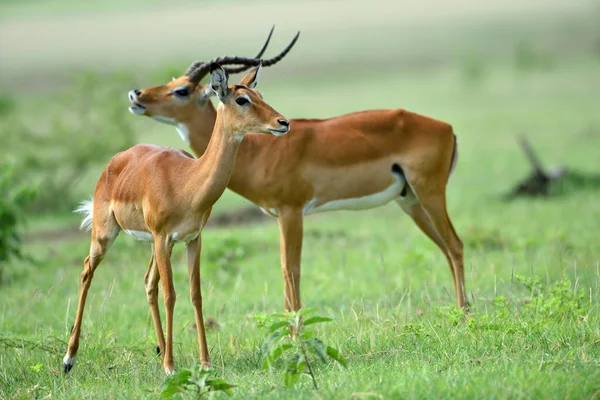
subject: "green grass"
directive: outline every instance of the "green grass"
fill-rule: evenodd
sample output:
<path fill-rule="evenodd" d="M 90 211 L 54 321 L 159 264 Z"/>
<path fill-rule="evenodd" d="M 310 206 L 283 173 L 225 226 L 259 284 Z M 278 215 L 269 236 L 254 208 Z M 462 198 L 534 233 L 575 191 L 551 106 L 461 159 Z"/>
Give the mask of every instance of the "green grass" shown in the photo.
<path fill-rule="evenodd" d="M 529 168 L 514 138 L 526 132 L 546 164 L 560 163 L 589 172 L 600 172 L 600 96 L 600 60 L 591 58 L 557 60 L 550 69 L 519 69 L 509 62 L 486 66 L 486 75 L 478 85 L 469 87 L 456 65 L 435 71 L 382 74 L 365 72 L 360 76 L 325 74 L 319 78 L 290 78 L 286 84 L 271 85 L 265 72 L 260 87 L 265 98 L 287 117 L 325 117 L 362 109 L 401 107 L 453 123 L 459 141 L 460 159 L 448 189 L 450 215 L 464 242 L 467 286 L 474 308 L 473 321 L 465 324 L 452 309 L 454 298 L 450 273 L 441 254 L 394 204 L 365 212 L 336 212 L 306 218 L 302 289 L 303 303 L 336 320 L 315 329 L 319 337 L 340 349 L 350 364 L 345 371 L 333 364 L 317 365 L 318 393 L 307 377 L 294 389 L 284 388 L 282 366 L 264 372 L 257 368 L 264 331 L 257 328 L 252 315 L 280 311 L 283 303 L 277 226 L 274 221 L 245 227 L 206 230 L 202 239 L 204 315 L 216 319 L 219 328 L 208 331 L 209 350 L 218 375 L 237 385 L 233 392 L 235 398 L 597 398 L 600 392 L 600 249 L 598 245 L 599 193 L 591 188 L 553 199 L 502 203 L 498 196 L 527 173 Z M 148 247 L 121 236 L 95 274 L 87 305 L 77 363 L 69 376 L 62 375 L 61 364 L 77 301 L 79 275 L 90 241 L 84 233 L 73 239 L 30 242 L 25 249 L 37 262 L 18 262 L 8 267 L 12 281 L 0 289 L 0 398 L 155 398 L 165 377 L 154 349 L 156 344 L 143 286 L 143 277 L 149 256 Z M 175 317 L 175 361 L 178 368 L 196 365 L 198 357 L 183 249 L 179 246 L 173 254 L 174 276 L 178 298 Z M 134 122 L 141 141 L 183 147 L 173 129 L 141 118 Z M 570 291 L 536 297 L 515 280 L 515 275 L 540 277 L 544 285 L 570 279 Z M 77 226 L 73 217 L 49 216 L 31 221 L 32 228 Z M 228 190 L 216 208 L 219 213 L 246 203 Z M 102 165 L 73 189 L 82 197 L 91 192 Z M 581 308 L 563 305 L 578 288 L 584 291 Z M 547 305 L 554 314 L 531 311 L 531 304 Z M 502 294 L 508 301 L 498 306 L 496 299 Z M 227 255 L 233 246 L 238 249 L 233 257 Z"/>

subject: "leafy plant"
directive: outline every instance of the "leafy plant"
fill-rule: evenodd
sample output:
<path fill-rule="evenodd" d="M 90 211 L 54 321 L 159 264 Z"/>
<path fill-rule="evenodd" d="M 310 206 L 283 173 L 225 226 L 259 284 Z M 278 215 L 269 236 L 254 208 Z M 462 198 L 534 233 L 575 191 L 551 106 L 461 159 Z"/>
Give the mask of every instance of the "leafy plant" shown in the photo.
<path fill-rule="evenodd" d="M 464 310 L 457 308 L 453 306 L 447 306 L 443 307 L 435 308 L 438 315 L 448 320 L 453 326 L 457 326 L 461 325 L 467 321 L 467 319 L 464 313 Z"/>
<path fill-rule="evenodd" d="M 313 364 L 316 359 L 325 362 L 329 359 L 346 368 L 347 363 L 337 348 L 327 345 L 320 339 L 315 336 L 314 332 L 306 327 L 320 323 L 331 322 L 331 318 L 315 315 L 308 317 L 315 311 L 311 309 L 305 309 L 297 312 L 278 313 L 269 315 L 261 314 L 255 316 L 259 327 L 267 329 L 268 335 L 261 349 L 262 357 L 260 367 L 264 370 L 271 368 L 279 358 L 285 357 L 285 364 L 284 381 L 286 386 L 291 387 L 295 386 L 302 374 L 307 374 L 311 377 L 314 388 L 318 390 Z"/>
<path fill-rule="evenodd" d="M 525 310 L 530 313 L 545 318 L 549 318 L 558 316 L 563 317 L 571 317 L 581 315 L 584 313 L 583 301 L 585 297 L 585 293 L 583 289 L 576 290 L 575 288 L 571 288 L 571 281 L 565 278 L 552 284 L 545 289 L 537 276 L 527 277 L 516 275 L 514 278 L 529 290 L 531 294 L 529 301 L 525 304 Z"/>
<path fill-rule="evenodd" d="M 199 366 L 191 369 L 182 369 L 164 382 L 162 390 L 160 394 L 161 398 L 169 398 L 178 393 L 191 390 L 196 390 L 199 397 L 206 395 L 210 392 L 219 391 L 225 392 L 226 394 L 231 395 L 231 389 L 236 386 L 225 381 L 224 379 L 211 377 L 212 371 L 203 369 Z"/>
<path fill-rule="evenodd" d="M 16 182 L 13 165 L 6 163 L 0 166 L 0 192 L 2 195 L 0 198 L 0 265 L 9 261 L 13 258 L 18 258 L 22 257 L 20 237 L 17 229 L 22 222 L 24 217 L 23 208 L 34 198 L 35 192 L 29 185 Z"/>

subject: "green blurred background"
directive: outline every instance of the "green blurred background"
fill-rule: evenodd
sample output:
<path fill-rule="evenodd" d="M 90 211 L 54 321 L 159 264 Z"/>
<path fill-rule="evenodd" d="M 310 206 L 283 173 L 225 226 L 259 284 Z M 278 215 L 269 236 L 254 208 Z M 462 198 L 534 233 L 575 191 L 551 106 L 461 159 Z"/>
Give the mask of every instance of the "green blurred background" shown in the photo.
<path fill-rule="evenodd" d="M 460 160 L 448 188 L 449 213 L 465 245 L 467 288 L 477 311 L 487 313 L 497 295 L 505 293 L 519 311 L 527 296 L 514 285 L 513 274 L 540 276 L 545 283 L 568 277 L 577 288 L 586 288 L 586 320 L 555 331 L 557 347 L 541 345 L 549 331 L 511 341 L 502 330 L 485 336 L 465 334 L 448 342 L 445 335 L 416 352 L 396 353 L 406 342 L 392 328 L 411 322 L 438 327 L 436 308 L 454 305 L 452 281 L 442 254 L 393 203 L 376 210 L 319 214 L 306 218 L 302 294 L 304 303 L 338 319 L 335 331 L 323 334 L 342 348 L 356 366 L 346 374 L 323 370 L 330 391 L 348 399 L 354 391 L 378 391 L 389 397 L 450 398 L 458 392 L 444 391 L 464 380 L 472 383 L 472 398 L 539 397 L 590 397 L 597 392 L 599 272 L 598 224 L 600 216 L 597 187 L 578 187 L 552 199 L 503 202 L 499 198 L 531 170 L 515 138 L 526 133 L 545 165 L 560 164 L 591 174 L 600 172 L 600 5 L 598 1 L 519 0 L 339 1 L 133 1 L 0 0 L 0 165 L 10 165 L 10 178 L 0 182 L 3 197 L 19 186 L 36 189 L 38 195 L 24 206 L 23 252 L 31 258 L 0 265 L 0 338 L 33 345 L 14 349 L 0 340 L 0 398 L 41 384 L 33 393 L 79 398 L 97 395 L 139 397 L 148 386 L 158 387 L 162 379 L 159 363 L 149 354 L 131 348 L 150 348 L 155 339 L 142 286 L 143 271 L 149 258 L 149 247 L 120 236 L 95 277 L 84 327 L 87 336 L 80 350 L 82 365 L 94 372 L 63 383 L 57 373 L 74 312 L 79 276 L 89 243 L 88 233 L 78 232 L 79 217 L 71 212 L 80 200 L 88 198 L 102 169 L 113 154 L 141 141 L 187 149 L 173 128 L 128 113 L 127 91 L 162 84 L 183 73 L 191 62 L 231 54 L 247 56 L 257 53 L 273 23 L 277 26 L 266 56 L 276 54 L 300 30 L 300 41 L 283 61 L 261 73 L 260 89 L 266 100 L 288 118 L 329 117 L 353 111 L 381 108 L 403 108 L 451 123 L 458 137 Z M 226 360 L 219 371 L 242 387 L 238 395 L 312 398 L 312 393 L 269 391 L 280 383 L 276 374 L 257 377 L 253 363 L 261 335 L 254 332 L 252 314 L 281 310 L 282 292 L 277 224 L 272 218 L 248 225 L 205 230 L 202 259 L 206 316 L 217 318 L 222 330 L 209 334 L 212 355 Z M 177 365 L 192 365 L 196 359 L 195 337 L 187 329 L 193 321 L 182 248 L 176 248 L 173 258 L 175 284 L 180 294 L 175 317 L 178 343 Z M 213 219 L 252 205 L 228 190 L 213 211 Z M 462 361 L 457 370 L 438 366 L 438 350 Z M 555 369 L 541 369 L 540 358 L 562 355 Z M 106 364 L 130 368 L 127 375 L 106 368 Z M 29 369 L 40 362 L 47 366 L 40 374 Z M 480 366 L 468 360 L 498 360 Z M 119 354 L 132 350 L 126 362 Z M 24 304 L 31 312 L 22 319 Z"/>

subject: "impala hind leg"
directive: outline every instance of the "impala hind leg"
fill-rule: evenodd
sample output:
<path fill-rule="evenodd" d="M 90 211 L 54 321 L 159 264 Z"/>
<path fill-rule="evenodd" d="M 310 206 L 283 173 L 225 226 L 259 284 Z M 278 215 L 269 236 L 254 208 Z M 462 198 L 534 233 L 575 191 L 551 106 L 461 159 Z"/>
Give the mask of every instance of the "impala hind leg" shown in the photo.
<path fill-rule="evenodd" d="M 154 251 L 157 268 L 162 285 L 166 316 L 166 338 L 164 350 L 163 366 L 166 373 L 170 375 L 174 373 L 173 348 L 173 317 L 174 307 L 176 300 L 176 292 L 173 284 L 172 269 L 170 261 L 170 255 L 173 244 L 168 237 L 154 235 Z"/>
<path fill-rule="evenodd" d="M 119 232 L 116 222 L 112 214 L 103 229 L 97 229 L 94 225 L 89 255 L 85 260 L 80 282 L 80 291 L 75 322 L 71 330 L 67 353 L 63 359 L 63 369 L 65 373 L 69 372 L 73 367 L 78 349 L 82 322 L 86 299 L 92 280 L 95 271 Z"/>
<path fill-rule="evenodd" d="M 452 276 L 455 289 L 456 287 L 456 276 L 452 262 L 449 256 L 448 250 L 436 231 L 433 227 L 429 218 L 422 207 L 418 202 L 411 191 L 408 195 L 395 201 L 399 204 L 403 211 L 411 217 L 419 229 L 431 240 L 437 245 L 444 255 L 448 263 Z"/>
<path fill-rule="evenodd" d="M 466 293 L 464 271 L 463 254 L 463 244 L 457 234 L 447 213 L 445 193 L 443 190 L 439 191 L 420 191 L 417 189 L 416 193 L 420 204 L 423 210 L 429 219 L 431 225 L 443 243 L 447 250 L 447 258 L 449 259 L 454 279 L 455 290 L 458 308 L 468 308 L 469 306 Z"/>
<path fill-rule="evenodd" d="M 199 346 L 200 360 L 204 369 L 209 369 L 211 365 L 208 350 L 202 308 L 202 298 L 200 281 L 201 277 L 200 268 L 201 237 L 199 235 L 198 238 L 186 244 L 186 255 L 187 259 L 190 284 L 190 297 L 194 308 L 197 331 L 197 337 Z"/>

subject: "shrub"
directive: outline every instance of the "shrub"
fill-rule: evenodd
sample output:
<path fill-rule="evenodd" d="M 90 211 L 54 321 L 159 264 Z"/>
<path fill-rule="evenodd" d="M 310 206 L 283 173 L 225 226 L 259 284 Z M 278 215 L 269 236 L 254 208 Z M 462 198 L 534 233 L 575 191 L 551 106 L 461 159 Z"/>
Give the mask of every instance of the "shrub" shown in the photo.
<path fill-rule="evenodd" d="M 14 258 L 22 257 L 20 238 L 18 231 L 18 227 L 23 221 L 23 208 L 34 198 L 34 191 L 28 185 L 16 183 L 14 167 L 11 164 L 5 163 L 0 165 L 0 272 L 0 282 L 3 278 L 1 266 Z"/>
<path fill-rule="evenodd" d="M 221 391 L 229 395 L 235 386 L 220 378 L 215 378 L 211 376 L 213 372 L 209 370 L 204 370 L 200 367 L 195 367 L 191 369 L 182 369 L 168 379 L 164 382 L 160 396 L 162 398 L 170 398 L 176 394 L 187 391 L 195 391 L 198 398 L 207 394 L 210 392 Z"/>
<path fill-rule="evenodd" d="M 316 378 L 312 365 L 317 359 L 323 362 L 331 360 L 346 368 L 347 362 L 337 348 L 325 344 L 321 339 L 317 338 L 312 330 L 305 328 L 308 326 L 332 321 L 331 318 L 314 315 L 306 318 L 303 322 L 303 318 L 313 313 L 313 309 L 304 309 L 297 312 L 278 313 L 270 315 L 259 314 L 255 316 L 259 327 L 267 329 L 268 333 L 261 350 L 262 354 L 261 366 L 263 370 L 268 369 L 279 359 L 286 355 L 285 362 L 284 382 L 287 387 L 294 387 L 303 374 L 311 376 L 314 388 L 318 389 Z M 292 332 L 295 332 L 296 339 L 291 338 Z M 314 356 L 311 360 L 310 353 Z"/>

